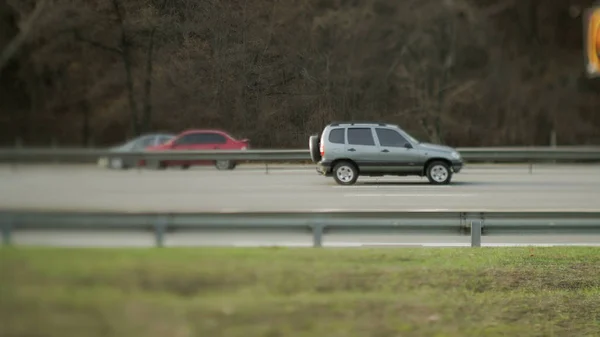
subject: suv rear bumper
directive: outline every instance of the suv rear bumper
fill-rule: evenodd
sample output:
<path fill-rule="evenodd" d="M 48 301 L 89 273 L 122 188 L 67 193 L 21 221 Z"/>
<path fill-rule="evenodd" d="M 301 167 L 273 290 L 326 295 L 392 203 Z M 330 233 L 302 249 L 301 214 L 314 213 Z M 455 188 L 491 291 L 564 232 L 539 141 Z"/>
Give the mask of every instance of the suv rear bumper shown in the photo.
<path fill-rule="evenodd" d="M 327 176 L 331 176 L 332 174 L 332 169 L 331 162 L 321 161 L 317 163 L 316 168 L 317 173 L 318 173 L 321 175 Z"/>

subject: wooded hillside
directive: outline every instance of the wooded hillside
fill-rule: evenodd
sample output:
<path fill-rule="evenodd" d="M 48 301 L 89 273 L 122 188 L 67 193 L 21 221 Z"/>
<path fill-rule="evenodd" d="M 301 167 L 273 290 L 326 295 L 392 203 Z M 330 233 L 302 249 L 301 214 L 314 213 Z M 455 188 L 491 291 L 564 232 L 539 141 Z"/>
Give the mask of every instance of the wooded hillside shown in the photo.
<path fill-rule="evenodd" d="M 581 10 L 591 5 L 593 0 L 251 0 L 46 0 L 0 0 L 0 53 L 20 34 L 26 39 L 17 53 L 0 72 L 0 142 L 6 145 L 21 139 L 25 145 L 49 145 L 53 140 L 62 145 L 104 145 L 119 142 L 138 133 L 213 127 L 231 131 L 235 136 L 251 138 L 253 147 L 307 147 L 308 136 L 332 120 L 377 120 L 397 123 L 419 139 L 457 146 L 547 145 L 554 129 L 559 144 L 600 144 L 600 83 L 584 76 Z M 27 23 L 37 4 L 44 4 L 37 17 Z"/>

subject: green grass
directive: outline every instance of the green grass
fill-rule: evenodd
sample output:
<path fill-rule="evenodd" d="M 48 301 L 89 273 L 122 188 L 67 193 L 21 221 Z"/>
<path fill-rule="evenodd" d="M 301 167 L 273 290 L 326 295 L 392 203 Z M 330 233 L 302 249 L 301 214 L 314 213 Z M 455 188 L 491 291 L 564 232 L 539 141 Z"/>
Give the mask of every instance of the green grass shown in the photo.
<path fill-rule="evenodd" d="M 452 336 L 560 336 L 571 337 L 600 336 L 600 248 L 553 247 L 549 248 L 347 249 L 285 249 L 281 248 L 247 249 L 213 248 L 191 249 L 80 249 L 16 248 L 0 249 L 0 337 L 124 336 L 131 337 L 238 336 L 242 337 L 313 336 L 321 337 Z"/>

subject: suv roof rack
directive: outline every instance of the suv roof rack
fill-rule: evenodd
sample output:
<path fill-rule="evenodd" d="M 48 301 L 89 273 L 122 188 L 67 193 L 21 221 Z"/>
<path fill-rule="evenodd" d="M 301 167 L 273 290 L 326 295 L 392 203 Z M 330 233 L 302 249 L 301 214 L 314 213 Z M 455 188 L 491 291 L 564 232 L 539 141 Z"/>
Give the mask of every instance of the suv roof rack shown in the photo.
<path fill-rule="evenodd" d="M 387 126 L 392 125 L 392 124 L 384 122 L 368 121 L 336 121 L 328 124 L 330 126 L 350 125 L 361 124 L 368 124 L 382 126 Z"/>

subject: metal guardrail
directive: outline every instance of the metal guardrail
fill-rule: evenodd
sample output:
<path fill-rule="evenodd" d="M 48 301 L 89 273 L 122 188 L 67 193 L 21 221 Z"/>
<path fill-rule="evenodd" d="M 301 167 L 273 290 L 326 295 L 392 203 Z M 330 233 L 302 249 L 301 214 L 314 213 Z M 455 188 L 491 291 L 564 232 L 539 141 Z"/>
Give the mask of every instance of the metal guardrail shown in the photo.
<path fill-rule="evenodd" d="M 205 151 L 187 150 L 117 152 L 104 149 L 69 148 L 1 148 L 0 153 L 0 161 L 13 163 L 33 161 L 40 162 L 92 162 L 102 158 L 110 159 L 114 158 L 129 159 L 149 162 L 154 161 L 184 160 L 188 161 L 203 160 L 222 160 L 271 162 L 310 161 L 309 149 L 262 149 L 240 150 L 217 150 Z M 526 162 L 549 161 L 600 161 L 600 147 L 567 147 L 495 147 L 473 148 L 457 148 L 464 160 L 468 162 Z"/>
<path fill-rule="evenodd" d="M 340 233 L 356 235 L 367 234 L 391 234 L 470 235 L 472 248 L 481 246 L 481 238 L 488 235 L 559 234 L 569 235 L 600 234 L 600 212 L 505 212 L 501 211 L 479 212 L 452 212 L 448 211 L 414 212 L 322 212 L 300 213 L 135 213 L 78 212 L 34 212 L 0 211 L 0 225 L 4 245 L 11 245 L 11 236 L 16 231 L 39 230 L 108 230 L 116 232 L 120 230 L 136 230 L 154 233 L 156 247 L 164 247 L 165 235 L 182 230 L 213 230 L 230 232 L 235 231 L 267 231 L 271 233 L 299 232 L 312 234 L 313 247 L 321 247 L 324 235 L 331 233 Z"/>
<path fill-rule="evenodd" d="M 487 148 L 457 148 L 465 160 L 470 161 L 523 161 L 527 162 L 542 161 L 550 161 L 554 160 L 561 161 L 586 161 L 591 160 L 593 161 L 600 160 L 600 147 L 501 147 L 496 148 L 491 147 Z"/>
<path fill-rule="evenodd" d="M 119 152 L 100 149 L 60 148 L 55 149 L 49 148 L 28 148 L 16 149 L 6 148 L 0 150 L 0 160 L 4 161 L 15 162 L 22 160 L 63 161 L 75 160 L 76 161 L 88 160 L 92 161 L 102 158 L 118 158 L 138 160 L 154 161 L 181 160 L 226 160 L 249 161 L 293 161 L 310 160 L 310 158 L 308 150 L 276 150 L 271 149 L 255 150 L 209 150 L 205 151 L 189 150 L 146 151 Z"/>

